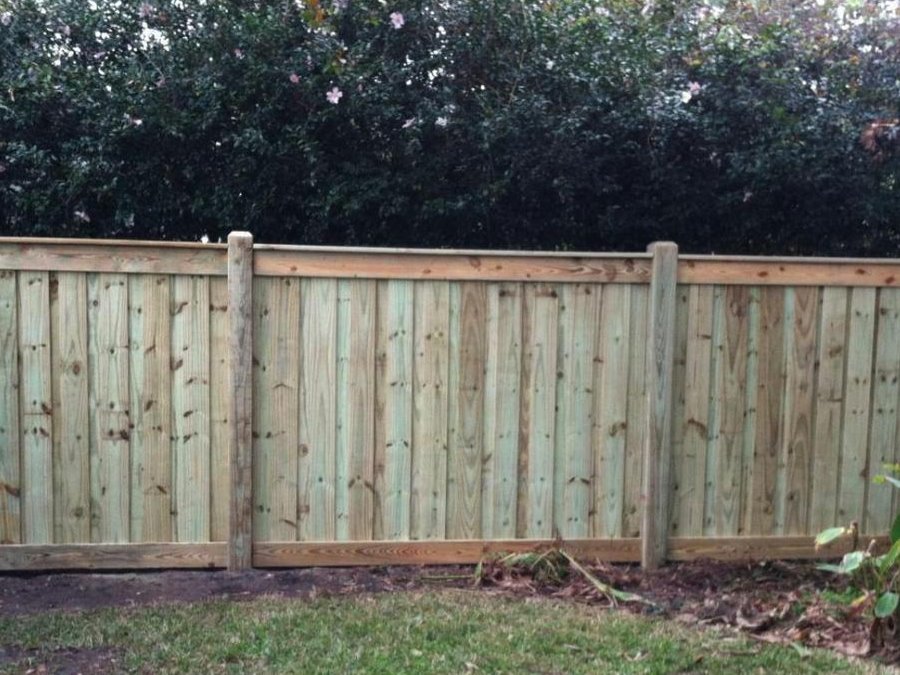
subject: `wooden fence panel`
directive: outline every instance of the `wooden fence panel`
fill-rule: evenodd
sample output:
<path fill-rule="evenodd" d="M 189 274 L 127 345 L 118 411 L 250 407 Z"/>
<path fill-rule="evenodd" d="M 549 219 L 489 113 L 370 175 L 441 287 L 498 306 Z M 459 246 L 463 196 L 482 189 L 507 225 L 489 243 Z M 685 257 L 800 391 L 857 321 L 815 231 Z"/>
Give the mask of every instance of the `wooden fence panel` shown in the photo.
<path fill-rule="evenodd" d="M 17 273 L 4 271 L 0 275 L 0 544 L 21 544 L 21 491 L 20 469 L 19 370 L 19 353 Z"/>

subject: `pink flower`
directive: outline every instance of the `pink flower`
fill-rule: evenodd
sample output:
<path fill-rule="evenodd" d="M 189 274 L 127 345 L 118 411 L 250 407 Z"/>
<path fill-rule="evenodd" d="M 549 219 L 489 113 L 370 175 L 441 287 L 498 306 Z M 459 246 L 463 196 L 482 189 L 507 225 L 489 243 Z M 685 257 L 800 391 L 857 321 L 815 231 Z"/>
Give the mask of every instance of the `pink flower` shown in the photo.
<path fill-rule="evenodd" d="M 326 94 L 326 98 L 329 103 L 336 105 L 338 104 L 344 93 L 336 86 L 329 90 Z"/>
<path fill-rule="evenodd" d="M 400 12 L 392 12 L 389 18 L 394 29 L 398 29 L 402 28 L 405 22 L 404 15 Z"/>
<path fill-rule="evenodd" d="M 291 73 L 289 77 L 290 82 L 293 84 L 298 84 L 300 81 L 300 77 L 295 73 Z"/>

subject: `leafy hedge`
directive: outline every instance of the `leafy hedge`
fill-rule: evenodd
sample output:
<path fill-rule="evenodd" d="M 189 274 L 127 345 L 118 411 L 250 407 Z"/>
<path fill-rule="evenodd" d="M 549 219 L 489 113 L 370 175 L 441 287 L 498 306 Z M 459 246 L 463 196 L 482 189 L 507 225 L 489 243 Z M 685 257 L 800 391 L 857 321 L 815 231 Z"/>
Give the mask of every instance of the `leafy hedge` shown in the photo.
<path fill-rule="evenodd" d="M 275 242 L 521 248 L 642 249 L 650 239 L 674 239 L 689 251 L 900 255 L 900 61 L 898 1 L 789 0 L 744 2 L 590 0 L 348 0 L 289 2 L 234 0 L 5 0 L 0 0 L 0 211 L 4 234 L 197 239 L 247 227 L 261 240 Z"/>

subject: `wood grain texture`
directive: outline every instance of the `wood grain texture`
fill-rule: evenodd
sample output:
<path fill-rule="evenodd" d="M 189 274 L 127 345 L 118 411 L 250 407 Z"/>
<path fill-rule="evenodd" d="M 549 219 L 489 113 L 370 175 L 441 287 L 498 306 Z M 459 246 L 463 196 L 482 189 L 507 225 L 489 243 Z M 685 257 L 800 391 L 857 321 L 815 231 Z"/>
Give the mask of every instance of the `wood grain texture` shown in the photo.
<path fill-rule="evenodd" d="M 228 541 L 230 494 L 231 487 L 229 467 L 229 410 L 231 394 L 230 371 L 228 293 L 227 279 L 216 277 L 209 280 L 210 309 L 209 326 L 210 401 L 210 465 L 211 511 L 210 540 L 215 541 Z"/>
<path fill-rule="evenodd" d="M 447 493 L 447 537 L 451 539 L 476 539 L 482 535 L 482 473 L 484 442 L 483 432 L 485 419 L 485 380 L 487 356 L 487 285 L 480 282 L 452 283 L 450 290 L 450 330 L 448 466 Z"/>
<path fill-rule="evenodd" d="M 172 287 L 172 358 L 173 362 L 172 405 L 174 424 L 173 464 L 175 479 L 175 539 L 180 542 L 202 542 L 210 540 L 210 448 L 209 425 L 210 398 L 209 391 L 209 277 L 174 276 Z"/>
<path fill-rule="evenodd" d="M 47 272 L 20 273 L 18 320 L 19 328 L 20 396 L 22 442 L 21 446 L 22 538 L 24 543 L 50 543 L 53 537 L 52 416 L 49 280 Z"/>
<path fill-rule="evenodd" d="M 213 245 L 184 244 L 178 245 L 143 242 L 104 242 L 97 240 L 69 240 L 0 238 L 0 270 L 60 271 L 81 272 L 226 275 L 226 256 L 224 248 Z"/>
<path fill-rule="evenodd" d="M 300 417 L 299 438 L 300 446 L 298 492 L 299 503 L 298 534 L 299 540 L 332 540 L 336 537 L 335 490 L 337 462 L 335 452 L 337 413 L 336 409 L 337 353 L 337 280 L 301 279 L 300 347 Z M 284 279 L 282 283 L 297 283 L 296 280 Z"/>
<path fill-rule="evenodd" d="M 876 348 L 872 391 L 870 441 L 870 475 L 882 474 L 884 465 L 897 463 L 898 398 L 900 394 L 900 297 L 900 290 L 884 288 L 879 291 L 877 314 Z M 895 490 L 891 485 L 869 485 L 865 517 L 859 528 L 866 532 L 889 532 L 893 522 L 892 499 Z"/>
<path fill-rule="evenodd" d="M 230 499 L 227 551 L 228 570 L 242 570 L 252 566 L 253 481 L 252 474 L 253 450 L 253 340 L 254 311 L 253 300 L 252 252 L 252 236 L 246 232 L 232 232 L 228 238 L 228 311 L 229 321 L 228 352 L 230 383 L 228 415 L 228 440 Z"/>
<path fill-rule="evenodd" d="M 603 293 L 598 357 L 599 365 L 595 375 L 594 422 L 592 445 L 594 454 L 593 503 L 591 526 L 592 536 L 599 538 L 622 537 L 625 479 L 625 457 L 628 403 L 629 357 L 632 341 L 630 333 L 631 302 L 632 286 L 605 286 Z"/>
<path fill-rule="evenodd" d="M 774 534 L 776 527 L 776 483 L 783 435 L 782 414 L 785 380 L 785 332 L 784 315 L 785 289 L 777 287 L 759 288 L 759 318 L 756 342 L 758 356 L 756 391 L 748 390 L 748 397 L 753 397 L 756 409 L 756 426 L 751 471 L 746 480 L 749 501 L 745 521 L 745 532 L 752 535 Z"/>
<path fill-rule="evenodd" d="M 900 287 L 900 262 L 893 260 L 846 260 L 823 258 L 741 258 L 730 256 L 683 256 L 679 262 L 678 283 L 697 284 L 802 286 L 879 287 Z"/>
<path fill-rule="evenodd" d="M 18 310 L 17 276 L 16 272 L 0 271 L 0 544 L 12 544 L 21 543 L 20 422 L 19 415 L 19 385 Z"/>
<path fill-rule="evenodd" d="M 646 343 L 645 370 L 647 397 L 646 439 L 643 452 L 643 515 L 641 528 L 642 540 L 642 568 L 655 569 L 665 560 L 669 503 L 670 471 L 672 456 L 673 382 L 675 351 L 677 298 L 676 287 L 678 248 L 671 242 L 660 242 L 649 246 L 653 261 Z"/>
<path fill-rule="evenodd" d="M 814 532 L 840 524 L 847 524 L 838 520 L 837 509 L 840 475 L 845 369 L 847 354 L 847 340 L 849 292 L 847 288 L 824 288 L 822 294 L 818 348 L 818 367 L 816 389 L 816 416 L 814 428 L 814 452 L 810 500 L 810 529 Z"/>
<path fill-rule="evenodd" d="M 587 257 L 561 255 L 478 252 L 418 251 L 413 249 L 405 251 L 378 249 L 364 251 L 303 247 L 258 247 L 255 253 L 255 274 L 262 276 L 290 276 L 392 280 L 518 281 L 543 282 L 649 283 L 649 261 L 642 257 L 628 257 L 595 255 Z"/>
<path fill-rule="evenodd" d="M 792 304 L 791 325 L 786 325 L 785 339 L 786 371 L 784 406 L 784 434 L 780 461 L 784 466 L 783 518 L 776 516 L 776 534 L 806 534 L 809 508 L 809 487 L 811 479 L 813 449 L 812 444 L 815 384 L 816 331 L 818 307 L 818 289 L 810 287 L 789 288 L 788 301 Z"/>
<path fill-rule="evenodd" d="M 412 282 L 399 280 L 378 282 L 378 311 L 376 351 L 376 400 L 375 539 L 408 539 L 410 535 L 411 449 L 412 436 L 413 368 L 413 320 L 414 302 Z"/>
<path fill-rule="evenodd" d="M 88 278 L 89 371 L 89 394 L 91 413 L 91 534 L 93 543 L 127 543 L 130 538 L 130 407 L 128 297 L 127 276 L 117 274 L 90 274 Z"/>
<path fill-rule="evenodd" d="M 517 538 L 547 538 L 553 536 L 553 485 L 557 365 L 558 345 L 558 290 L 553 286 L 528 284 L 524 288 L 522 319 L 522 363 L 519 434 Z"/>
<path fill-rule="evenodd" d="M 167 275 L 134 275 L 129 278 L 131 415 L 133 427 L 131 435 L 131 540 L 137 542 L 172 542 L 173 530 L 173 475 L 172 458 L 173 442 L 171 320 L 171 280 Z"/>
<path fill-rule="evenodd" d="M 557 360 L 558 381 L 557 385 L 555 458 L 554 475 L 554 535 L 566 538 L 587 538 L 590 533 L 590 512 L 592 505 L 592 487 L 593 459 L 592 446 L 593 426 L 594 358 L 600 321 L 602 286 L 594 284 L 567 284 L 560 287 L 559 314 L 559 353 Z"/>
<path fill-rule="evenodd" d="M 410 539 L 442 539 L 446 537 L 449 389 L 448 383 L 450 318 L 449 282 L 416 282 L 414 288 L 414 310 L 413 425 L 411 461 L 411 492 Z"/>
<path fill-rule="evenodd" d="M 0 547 L 0 571 L 49 571 L 147 569 L 207 568 L 225 567 L 225 544 L 126 543 L 122 544 L 79 544 L 21 545 Z"/>
<path fill-rule="evenodd" d="M 849 550 L 846 544 L 830 546 L 816 551 L 814 534 L 805 536 L 768 536 L 677 538 L 670 539 L 668 559 L 674 561 L 683 561 L 709 559 L 727 561 L 749 562 L 771 560 L 809 560 L 838 558 Z M 885 550 L 888 543 L 887 538 L 882 536 L 863 538 L 867 543 L 871 540 L 875 541 L 874 551 Z"/>
<path fill-rule="evenodd" d="M 520 384 L 522 361 L 522 307 L 523 287 L 519 284 L 489 284 L 488 289 L 486 381 L 485 390 L 483 481 L 483 531 L 485 538 L 506 539 L 516 537 L 519 412 Z"/>
<path fill-rule="evenodd" d="M 844 524 L 856 520 L 862 527 L 869 479 L 868 452 L 872 365 L 873 361 L 876 313 L 876 290 L 872 288 L 855 288 L 851 290 L 845 382 L 844 386 L 845 396 L 843 413 L 840 482 L 838 501 L 838 521 Z"/>
<path fill-rule="evenodd" d="M 337 437 L 336 442 L 338 460 L 336 494 L 337 539 L 342 540 L 369 540 L 373 538 L 374 505 L 375 417 L 375 355 L 377 286 L 374 280 L 340 280 L 338 295 Z"/>
<path fill-rule="evenodd" d="M 638 539 L 605 540 L 601 539 L 559 540 L 510 539 L 502 540 L 455 540 L 433 541 L 369 542 L 257 543 L 254 552 L 254 565 L 258 567 L 276 567 L 457 564 L 475 564 L 488 557 L 502 554 L 546 551 L 561 547 L 571 555 L 579 559 L 624 562 L 636 562 L 640 555 Z"/>
<path fill-rule="evenodd" d="M 681 456 L 675 460 L 673 493 L 674 497 L 672 535 L 700 535 L 703 531 L 704 508 L 706 489 L 707 448 L 710 441 L 710 394 L 712 341 L 713 333 L 713 287 L 692 285 L 688 287 L 688 316 L 684 392 L 683 436 Z"/>
<path fill-rule="evenodd" d="M 622 537 L 639 537 L 643 519 L 644 489 L 643 477 L 645 448 L 648 436 L 647 419 L 648 404 L 647 373 L 647 345 L 650 329 L 649 320 L 650 288 L 633 286 L 631 290 L 631 311 L 629 337 L 631 344 L 628 361 L 627 390 L 627 412 L 625 432 L 624 479 Z"/>
<path fill-rule="evenodd" d="M 673 413 L 671 422 L 672 444 L 672 456 L 668 507 L 669 519 L 667 525 L 669 537 L 677 535 L 680 516 L 680 503 L 683 497 L 682 488 L 685 483 L 684 469 L 685 461 L 684 443 L 686 427 L 685 422 L 688 337 L 688 326 L 690 315 L 690 285 L 677 285 L 676 296 L 675 329 L 675 349 L 672 381 L 673 397 Z"/>
<path fill-rule="evenodd" d="M 254 352 L 253 427 L 253 493 L 254 497 L 253 530 L 254 541 L 291 541 L 297 539 L 298 531 L 298 501 L 298 454 L 300 403 L 299 399 L 300 355 L 300 321 L 301 287 L 297 279 L 272 278 L 253 281 L 253 348 Z"/>
<path fill-rule="evenodd" d="M 85 274 L 64 272 L 56 275 L 51 284 L 51 342 L 53 381 L 53 422 L 54 534 L 53 541 L 57 543 L 79 543 L 90 542 L 90 460 L 89 445 L 87 284 Z"/>

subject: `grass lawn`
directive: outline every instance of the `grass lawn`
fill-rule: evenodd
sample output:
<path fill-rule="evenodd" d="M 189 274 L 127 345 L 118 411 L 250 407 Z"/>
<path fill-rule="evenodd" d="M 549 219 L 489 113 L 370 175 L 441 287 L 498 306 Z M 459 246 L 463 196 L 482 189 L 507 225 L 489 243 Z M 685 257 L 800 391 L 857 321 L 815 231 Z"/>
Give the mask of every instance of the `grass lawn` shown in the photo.
<path fill-rule="evenodd" d="M 721 632 L 693 630 L 671 621 L 652 619 L 572 603 L 516 599 L 465 590 L 428 593 L 387 593 L 370 596 L 322 598 L 311 601 L 265 598 L 244 602 L 215 602 L 126 609 L 106 609 L 80 613 L 49 613 L 0 619 L 0 671 L 20 672 L 46 664 L 49 670 L 175 672 L 419 673 L 516 672 L 544 673 L 801 672 L 878 672 L 873 665 L 856 664 L 824 652 L 761 644 Z"/>

